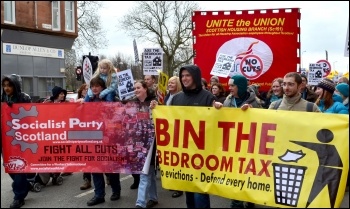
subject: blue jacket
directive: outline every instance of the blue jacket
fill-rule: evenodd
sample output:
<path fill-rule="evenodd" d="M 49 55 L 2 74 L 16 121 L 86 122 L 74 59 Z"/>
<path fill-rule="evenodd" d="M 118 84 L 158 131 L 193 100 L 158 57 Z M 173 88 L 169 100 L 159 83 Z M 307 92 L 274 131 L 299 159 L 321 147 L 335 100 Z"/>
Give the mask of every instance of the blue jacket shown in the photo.
<path fill-rule="evenodd" d="M 322 100 L 324 99 L 320 100 L 320 102 L 318 106 L 321 111 L 321 112 L 326 113 L 343 114 L 349 114 L 348 108 L 344 106 L 341 102 L 335 101 L 334 102 L 332 106 L 325 110 L 324 104 L 324 100 Z"/>
<path fill-rule="evenodd" d="M 112 78 L 111 82 L 109 86 L 107 86 L 107 81 L 108 75 L 99 74 L 99 77 L 105 81 L 106 85 L 107 88 L 103 90 L 100 94 L 103 99 L 107 94 L 111 93 L 116 94 L 118 94 L 118 78 L 116 73 L 112 73 Z M 89 97 L 92 97 L 93 95 L 91 89 L 89 88 L 87 93 Z"/>

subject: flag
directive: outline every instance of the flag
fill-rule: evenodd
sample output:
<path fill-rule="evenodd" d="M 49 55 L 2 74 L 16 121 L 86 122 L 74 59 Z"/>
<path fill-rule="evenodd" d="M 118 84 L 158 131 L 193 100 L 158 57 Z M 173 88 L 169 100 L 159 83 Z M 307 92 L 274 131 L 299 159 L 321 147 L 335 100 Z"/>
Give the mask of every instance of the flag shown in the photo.
<path fill-rule="evenodd" d="M 135 64 L 138 65 L 139 61 L 138 51 L 136 43 L 136 41 L 134 38 L 133 42 L 134 52 L 135 60 Z"/>

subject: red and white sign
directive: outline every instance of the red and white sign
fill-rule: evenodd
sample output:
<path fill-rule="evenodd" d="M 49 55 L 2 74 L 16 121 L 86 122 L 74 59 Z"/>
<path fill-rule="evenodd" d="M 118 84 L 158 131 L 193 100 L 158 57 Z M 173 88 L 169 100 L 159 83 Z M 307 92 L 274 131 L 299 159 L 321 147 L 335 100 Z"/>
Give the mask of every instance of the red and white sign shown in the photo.
<path fill-rule="evenodd" d="M 195 11 L 192 20 L 195 26 L 192 32 L 195 39 L 193 46 L 195 52 L 194 63 L 200 67 L 203 79 L 210 80 L 212 69 L 222 69 L 226 72 L 227 68 L 230 67 L 230 75 L 226 78 L 220 79 L 220 81 L 226 88 L 228 79 L 232 74 L 241 74 L 245 76 L 250 80 L 251 84 L 259 84 L 261 90 L 266 91 L 270 89 L 272 81 L 277 77 L 282 77 L 287 73 L 293 71 L 297 71 L 300 60 L 296 52 L 300 49 L 301 43 L 298 42 L 300 34 L 300 27 L 298 23 L 300 20 L 300 8 L 295 8 L 282 9 L 247 10 L 241 11 Z M 218 63 L 221 59 L 222 55 L 237 57 L 233 65 L 230 61 Z"/>
<path fill-rule="evenodd" d="M 316 62 L 322 65 L 321 66 L 323 71 L 322 75 L 323 73 L 323 78 L 327 77 L 330 73 L 331 71 L 331 67 L 330 63 L 326 60 L 320 60 Z"/>
<path fill-rule="evenodd" d="M 240 64 L 240 68 L 241 72 L 244 76 L 250 80 L 253 80 L 259 77 L 262 73 L 264 69 L 263 68 L 263 63 L 262 59 L 259 56 L 255 55 L 247 55 L 243 57 L 241 62 Z"/>
<path fill-rule="evenodd" d="M 89 85 L 90 81 L 92 77 L 92 73 L 93 69 L 92 70 L 92 65 L 88 57 L 86 57 L 83 62 L 83 75 L 85 83 Z"/>

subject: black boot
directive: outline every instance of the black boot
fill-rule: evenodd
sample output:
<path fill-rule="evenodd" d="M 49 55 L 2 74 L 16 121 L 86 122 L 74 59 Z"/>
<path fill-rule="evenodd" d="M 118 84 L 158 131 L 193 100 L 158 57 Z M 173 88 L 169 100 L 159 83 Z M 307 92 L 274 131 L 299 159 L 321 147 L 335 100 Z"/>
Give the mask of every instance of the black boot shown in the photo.
<path fill-rule="evenodd" d="M 138 189 L 139 184 L 140 180 L 140 174 L 132 174 L 133 178 L 134 178 L 134 182 L 130 187 L 130 189 Z"/>
<path fill-rule="evenodd" d="M 11 203 L 10 208 L 19 208 L 21 207 L 25 204 L 24 200 L 15 200 Z"/>

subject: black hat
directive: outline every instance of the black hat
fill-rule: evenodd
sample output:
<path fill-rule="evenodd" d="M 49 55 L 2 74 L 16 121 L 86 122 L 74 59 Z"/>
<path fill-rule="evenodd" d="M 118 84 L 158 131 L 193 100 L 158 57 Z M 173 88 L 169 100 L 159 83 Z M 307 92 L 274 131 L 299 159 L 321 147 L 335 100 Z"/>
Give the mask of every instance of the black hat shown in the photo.
<path fill-rule="evenodd" d="M 54 101 L 62 91 L 65 95 L 64 101 L 66 98 L 67 92 L 68 91 L 60 87 L 56 86 L 52 89 L 52 96 L 50 98 L 51 101 Z"/>
<path fill-rule="evenodd" d="M 335 89 L 335 83 L 331 80 L 326 78 L 324 79 L 320 82 L 318 83 L 317 87 L 321 88 L 331 93 L 332 94 L 334 93 Z"/>

